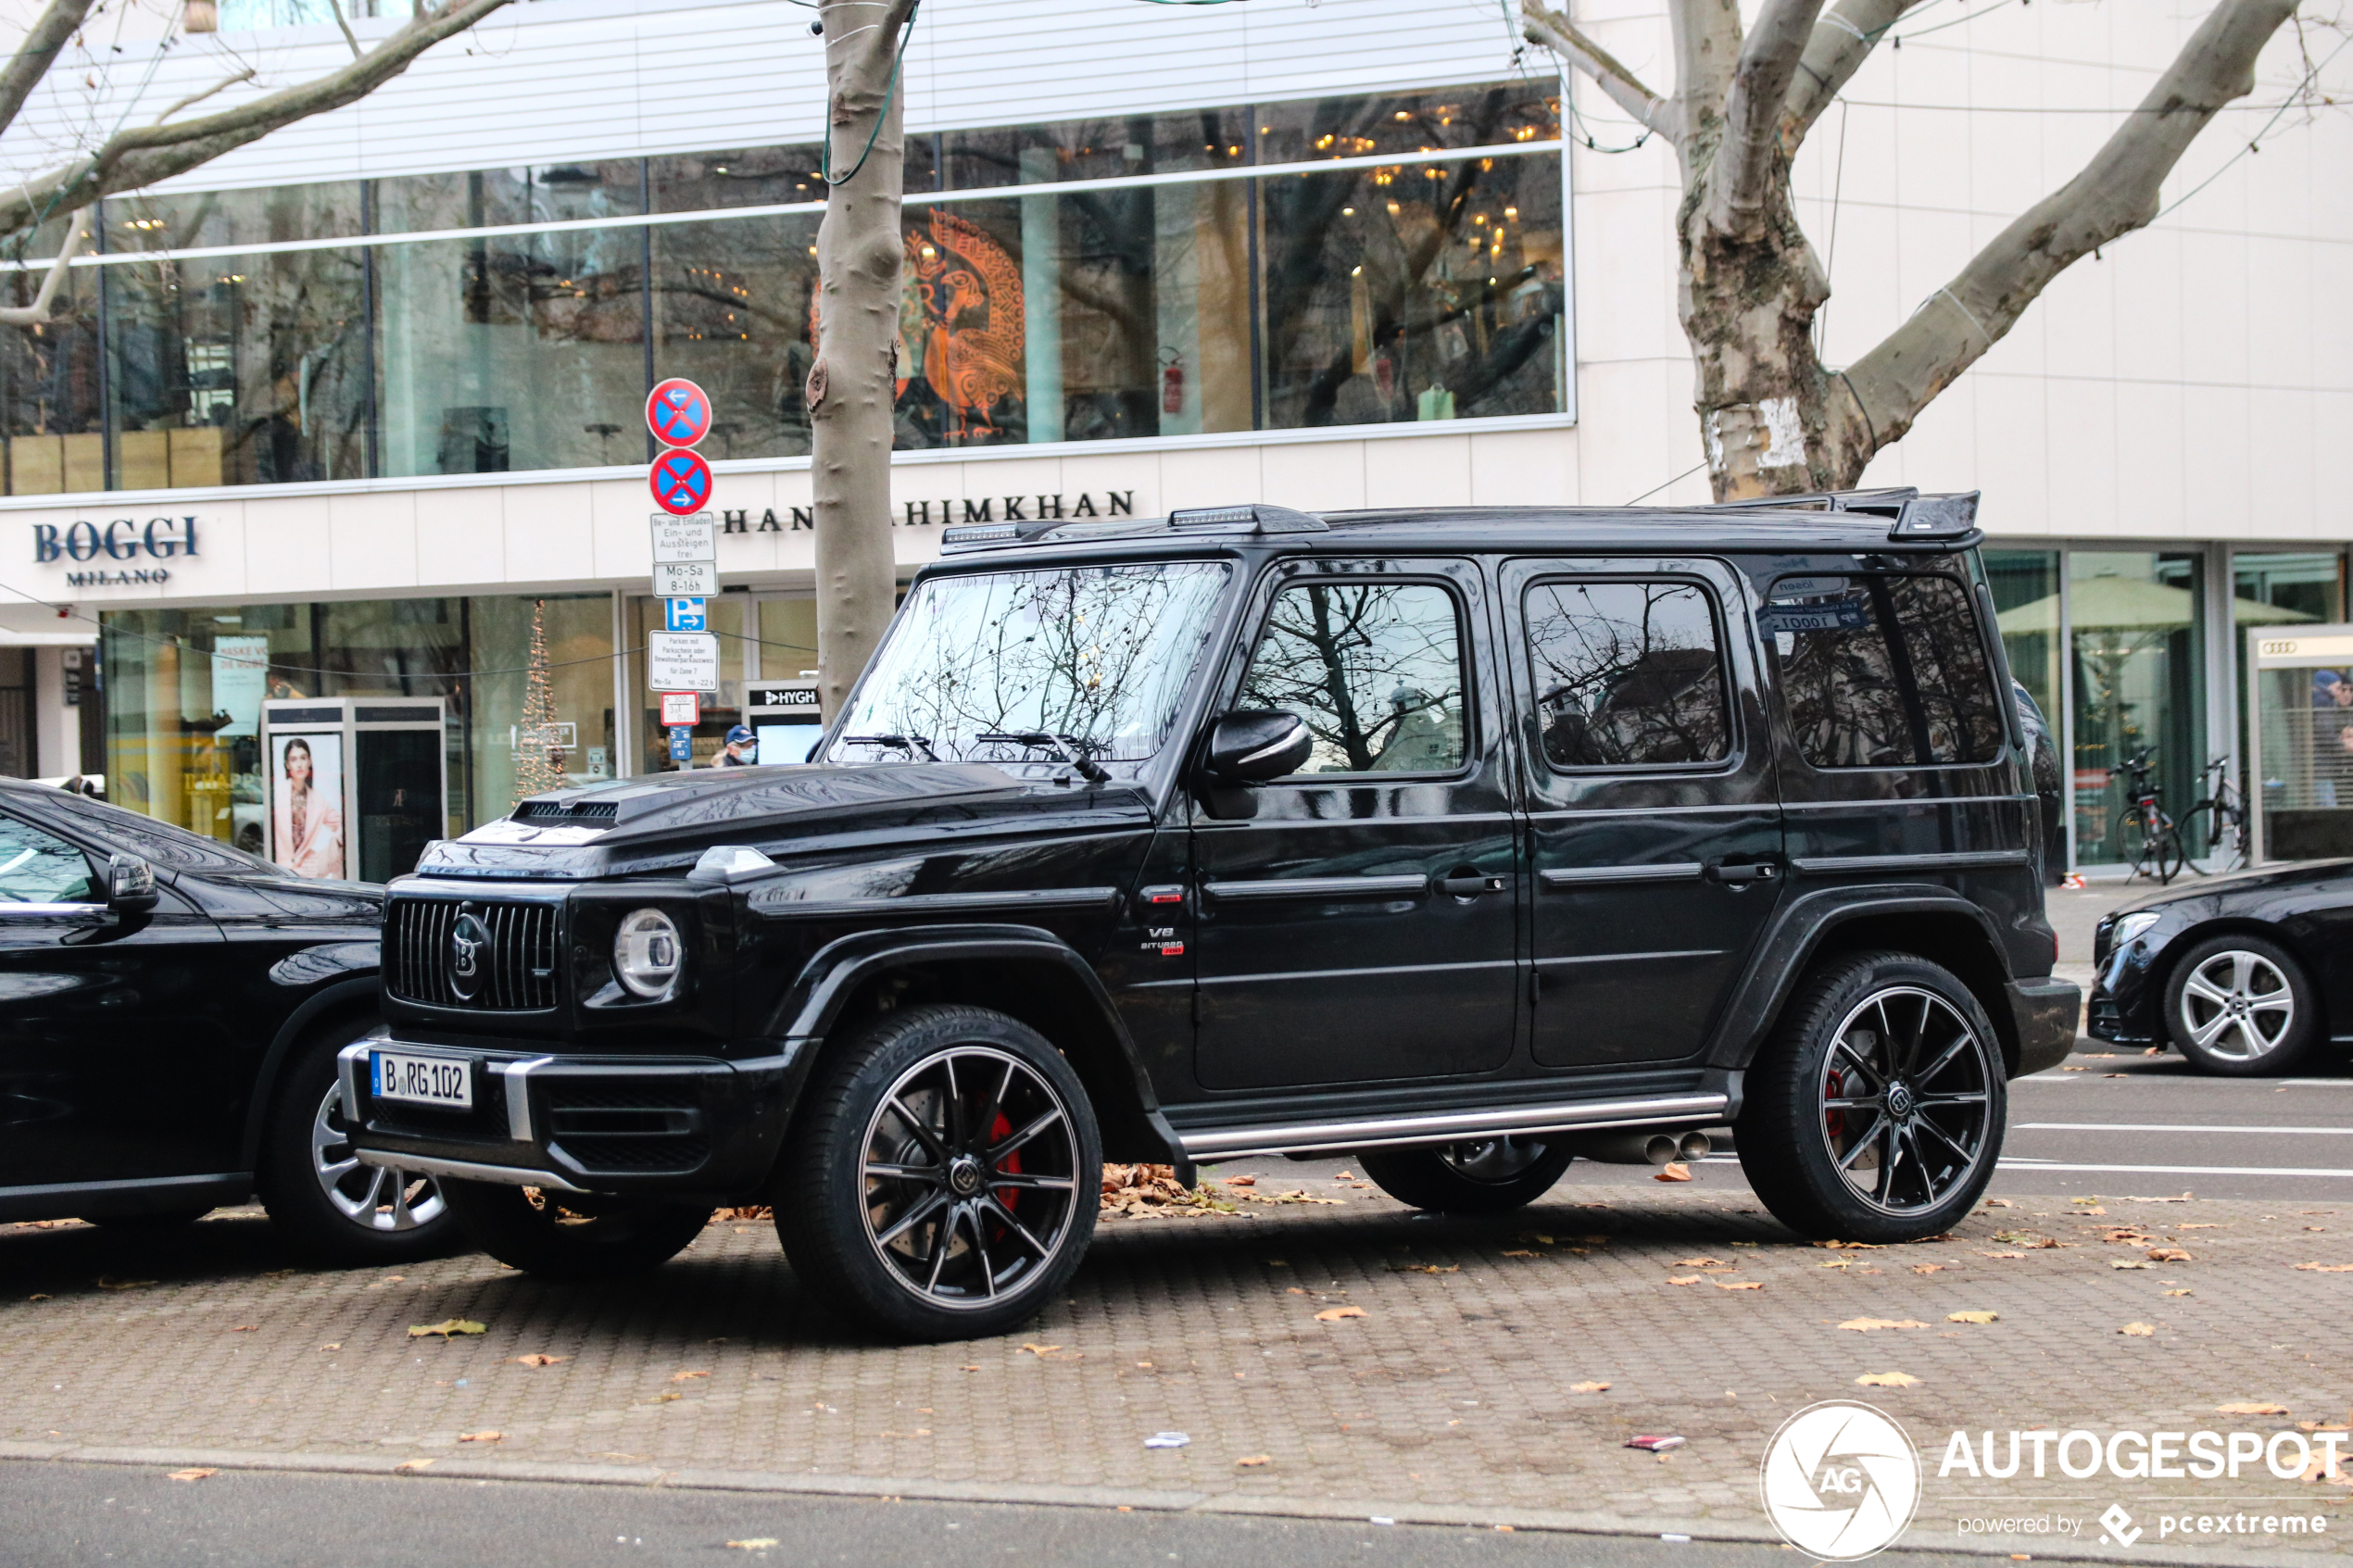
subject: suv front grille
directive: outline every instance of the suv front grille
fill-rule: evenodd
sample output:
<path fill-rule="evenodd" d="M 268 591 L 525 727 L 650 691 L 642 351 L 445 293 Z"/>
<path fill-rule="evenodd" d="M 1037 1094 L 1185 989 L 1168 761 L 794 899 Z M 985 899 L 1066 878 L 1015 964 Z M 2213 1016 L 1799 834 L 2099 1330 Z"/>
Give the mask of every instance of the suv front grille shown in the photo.
<path fill-rule="evenodd" d="M 383 949 L 386 990 L 396 997 L 437 1007 L 503 1011 L 547 1010 L 555 1007 L 557 982 L 557 909 L 552 904 L 446 898 L 395 898 L 387 905 Z M 472 914 L 486 933 L 476 950 L 474 977 L 469 982 L 457 973 L 456 931 L 461 914 Z"/>

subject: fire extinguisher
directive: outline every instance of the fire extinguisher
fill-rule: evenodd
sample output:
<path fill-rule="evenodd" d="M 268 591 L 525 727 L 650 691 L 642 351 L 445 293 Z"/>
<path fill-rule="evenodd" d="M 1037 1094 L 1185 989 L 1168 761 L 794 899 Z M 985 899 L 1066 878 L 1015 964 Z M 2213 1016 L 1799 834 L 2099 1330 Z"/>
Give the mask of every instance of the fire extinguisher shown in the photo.
<path fill-rule="evenodd" d="M 1172 357 L 1171 360 L 1163 368 L 1163 411 L 1169 415 L 1180 414 L 1184 408 L 1184 374 L 1180 358 Z"/>

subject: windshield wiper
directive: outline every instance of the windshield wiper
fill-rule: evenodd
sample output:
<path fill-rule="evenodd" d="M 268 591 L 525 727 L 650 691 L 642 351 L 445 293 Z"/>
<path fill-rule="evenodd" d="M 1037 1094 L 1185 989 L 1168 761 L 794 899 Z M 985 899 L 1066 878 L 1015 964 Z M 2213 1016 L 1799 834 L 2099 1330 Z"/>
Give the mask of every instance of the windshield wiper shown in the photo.
<path fill-rule="evenodd" d="M 1110 776 L 1107 771 L 1077 749 L 1074 737 L 1039 731 L 1027 732 L 988 732 L 975 734 L 975 741 L 985 744 L 1013 744 L 1053 752 L 1091 783 L 1106 782 Z"/>
<path fill-rule="evenodd" d="M 875 735 L 845 735 L 840 744 L 876 746 L 904 750 L 912 757 L 919 750 L 925 760 L 936 762 L 940 761 L 928 738 L 916 735 L 878 734 Z"/>

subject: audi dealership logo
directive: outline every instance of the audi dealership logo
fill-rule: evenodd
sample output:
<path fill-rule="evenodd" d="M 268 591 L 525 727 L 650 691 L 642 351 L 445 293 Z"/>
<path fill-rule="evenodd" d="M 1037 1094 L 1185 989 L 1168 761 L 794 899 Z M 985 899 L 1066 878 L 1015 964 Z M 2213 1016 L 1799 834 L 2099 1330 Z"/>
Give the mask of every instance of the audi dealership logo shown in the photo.
<path fill-rule="evenodd" d="M 1920 1499 L 1921 1478 L 1919 1452 L 1900 1425 L 1874 1407 L 1848 1401 L 1826 1401 L 1799 1411 L 1780 1427 L 1768 1447 L 1760 1472 L 1764 1509 L 1777 1530 L 1791 1546 L 1825 1561 L 1850 1562 L 1871 1556 L 1894 1543 L 1910 1524 Z"/>

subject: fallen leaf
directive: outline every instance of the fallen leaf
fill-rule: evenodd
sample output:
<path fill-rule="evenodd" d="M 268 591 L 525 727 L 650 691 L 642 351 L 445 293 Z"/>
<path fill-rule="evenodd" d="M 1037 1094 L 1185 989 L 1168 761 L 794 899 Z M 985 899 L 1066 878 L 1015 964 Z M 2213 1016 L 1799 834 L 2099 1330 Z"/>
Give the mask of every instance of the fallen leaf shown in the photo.
<path fill-rule="evenodd" d="M 28 1302 L 36 1302 L 53 1299 L 53 1295 L 46 1293 L 35 1293 L 27 1298 Z"/>
<path fill-rule="evenodd" d="M 2165 1289 L 2161 1294 L 2167 1297 L 2188 1297 L 2193 1295 L 2193 1291 L 2187 1288 Z"/>
<path fill-rule="evenodd" d="M 503 1440 L 504 1433 L 496 1429 L 473 1433 L 463 1433 L 459 1435 L 459 1442 L 495 1442 Z"/>
<path fill-rule="evenodd" d="M 1682 1260 L 1671 1266 L 1682 1268 L 1698 1268 L 1725 1266 L 1722 1261 L 1708 1257 L 1694 1257 Z"/>
<path fill-rule="evenodd" d="M 568 1358 L 543 1353 L 533 1353 L 513 1358 L 518 1363 L 536 1367 L 542 1367 L 560 1362 Z"/>
<path fill-rule="evenodd" d="M 1253 1175 L 1243 1174 L 1224 1179 L 1224 1185 L 1234 1187 L 1253 1187 L 1256 1184 L 1257 1178 Z"/>
<path fill-rule="evenodd" d="M 1926 1275 L 1944 1270 L 1948 1265 L 1937 1263 L 1919 1263 L 1912 1265 L 1912 1271 L 1917 1274 Z"/>
<path fill-rule="evenodd" d="M 737 1540 L 729 1540 L 724 1543 L 725 1548 L 730 1549 L 750 1550 L 763 1550 L 776 1547 L 779 1543 L 776 1537 L 753 1537 Z"/>
<path fill-rule="evenodd" d="M 2096 1206 L 2103 1202 L 2101 1198 L 2095 1196 L 2089 1197 L 2077 1197 L 2070 1199 L 2070 1204 L 2078 1206 Z"/>
<path fill-rule="evenodd" d="M 219 1473 L 217 1468 L 200 1467 L 194 1467 L 170 1473 L 168 1478 L 174 1481 L 192 1483 L 211 1477 Z"/>
<path fill-rule="evenodd" d="M 2343 1423 L 2331 1424 L 2313 1421 L 2303 1421 L 2296 1424 L 2298 1429 L 2307 1432 L 2339 1432 L 2353 1431 L 2353 1424 Z"/>
<path fill-rule="evenodd" d="M 428 1325 L 412 1325 L 408 1331 L 408 1337 L 412 1338 L 438 1336 L 447 1339 L 456 1336 L 480 1336 L 485 1332 L 485 1324 L 477 1321 L 456 1318 L 450 1318 L 438 1323 Z"/>
<path fill-rule="evenodd" d="M 682 1399 L 683 1396 L 675 1392 L 665 1392 L 654 1396 L 648 1402 L 657 1403 L 676 1401 Z"/>
<path fill-rule="evenodd" d="M 1994 1233 L 1992 1239 L 1997 1243 L 2034 1249 L 2054 1249 L 2068 1245 L 2036 1233 L 2011 1230 L 2001 1230 Z"/>
<path fill-rule="evenodd" d="M 1863 1374 L 1855 1380 L 1857 1385 L 1867 1386 L 1903 1387 L 1919 1385 L 1921 1380 L 1905 1373 L 1892 1371 L 1888 1372 Z"/>
<path fill-rule="evenodd" d="M 2078 1066 L 2062 1066 L 2061 1071 L 2068 1073 L 2082 1073 L 2090 1071 L 2087 1067 Z"/>
<path fill-rule="evenodd" d="M 320 1351 L 324 1352 L 339 1351 L 343 1347 L 342 1342 L 332 1342 L 319 1346 Z"/>
<path fill-rule="evenodd" d="M 1443 1266 L 1432 1264 L 1412 1265 L 1390 1264 L 1389 1272 L 1408 1273 L 1418 1273 L 1428 1274 L 1443 1274 L 1460 1272 L 1460 1264 Z"/>
<path fill-rule="evenodd" d="M 2123 1336 L 2138 1337 L 2153 1336 L 2156 1331 L 2153 1325 L 2144 1323 L 2134 1322 L 2122 1326 L 2117 1332 Z"/>
<path fill-rule="evenodd" d="M 250 1324 L 241 1324 L 233 1328 L 228 1332 L 258 1332 L 258 1325 Z"/>
<path fill-rule="evenodd" d="M 1995 1198 L 1984 1199 L 1983 1207 L 1987 1209 L 2001 1208 L 2014 1208 L 2015 1204 L 2010 1200 Z"/>
<path fill-rule="evenodd" d="M 1238 1458 L 1234 1463 L 1239 1467 L 1262 1467 L 1272 1463 L 1271 1455 L 1261 1454 Z"/>
<path fill-rule="evenodd" d="M 2323 1264 L 2314 1261 L 2307 1261 L 2291 1266 L 2296 1270 L 2301 1272 L 2343 1273 L 2353 1273 L 2353 1263 Z"/>
<path fill-rule="evenodd" d="M 2185 1229 L 2221 1228 L 2219 1224 L 2212 1223 L 2204 1223 L 2186 1222 L 2176 1224 L 2173 1228 L 2178 1230 Z"/>
<path fill-rule="evenodd" d="M 698 1370 L 694 1371 L 683 1371 L 673 1375 L 671 1381 L 674 1383 L 689 1381 L 694 1379 L 710 1377 L 711 1374 L 706 1370 Z"/>
<path fill-rule="evenodd" d="M 2183 1248 L 2156 1248 L 2147 1250 L 2145 1256 L 2153 1261 L 2165 1262 L 2193 1261 L 2191 1254 Z"/>
<path fill-rule="evenodd" d="M 1998 1321 L 1998 1313 L 1989 1310 L 1969 1310 L 1948 1313 L 1945 1321 L 1964 1323 L 1987 1324 Z"/>
<path fill-rule="evenodd" d="M 1327 1309 L 1315 1314 L 1316 1321 L 1333 1322 L 1345 1319 L 1360 1319 L 1367 1316 L 1365 1309 L 1352 1305 Z"/>
<path fill-rule="evenodd" d="M 1667 1282 L 1673 1286 L 1685 1286 L 1701 1283 L 1705 1276 L 1694 1274 L 1692 1275 L 1670 1277 Z"/>
<path fill-rule="evenodd" d="M 1570 1386 L 1572 1392 L 1604 1392 L 1612 1386 L 1610 1383 L 1603 1381 L 1590 1381 L 1577 1383 Z"/>
<path fill-rule="evenodd" d="M 1501 1256 L 1510 1258 L 1534 1258 L 1541 1255 L 1532 1249 L 1508 1249 L 1503 1252 Z"/>
<path fill-rule="evenodd" d="M 403 1461 L 395 1467 L 396 1473 L 410 1473 L 421 1472 L 432 1466 L 436 1461 L 432 1458 L 422 1458 Z"/>
<path fill-rule="evenodd" d="M 107 1276 L 100 1276 L 94 1281 L 97 1288 L 108 1291 L 124 1291 L 153 1286 L 159 1282 L 153 1280 L 117 1280 Z"/>
<path fill-rule="evenodd" d="M 1761 1282 L 1729 1282 L 1718 1280 L 1712 1282 L 1718 1288 L 1730 1291 L 1750 1291 L 1760 1290 L 1764 1287 Z"/>
<path fill-rule="evenodd" d="M 2105 1216 L 2107 1212 L 2105 1207 L 2094 1206 L 2077 1211 L 2082 1216 Z"/>
<path fill-rule="evenodd" d="M 1024 1343 L 1015 1353 L 1028 1352 L 1042 1359 L 1052 1352 L 1062 1348 L 1057 1345 L 1043 1345 L 1033 1343 Z"/>
<path fill-rule="evenodd" d="M 2154 1268 L 2154 1263 L 2142 1260 L 2111 1260 L 2109 1265 L 2112 1269 L 2126 1270 L 2143 1270 Z"/>
<path fill-rule="evenodd" d="M 1866 1332 L 1891 1329 L 1912 1329 L 1928 1327 L 1925 1323 L 1916 1320 L 1894 1320 L 1882 1318 L 1862 1317 L 1841 1322 L 1836 1327 L 1844 1330 Z"/>
<path fill-rule="evenodd" d="M 2291 1413 L 2289 1407 L 2276 1403 L 2258 1401 L 2241 1401 L 2216 1406 L 2217 1413 L 2242 1415 L 2285 1415 Z"/>
<path fill-rule="evenodd" d="M 1671 1183 L 1688 1182 L 1693 1179 L 1687 1166 L 1680 1162 L 1670 1162 L 1654 1174 L 1654 1181 Z"/>
<path fill-rule="evenodd" d="M 1988 1259 L 2006 1260 L 2022 1260 L 2026 1254 L 2014 1251 L 1980 1251 L 1978 1255 Z"/>

